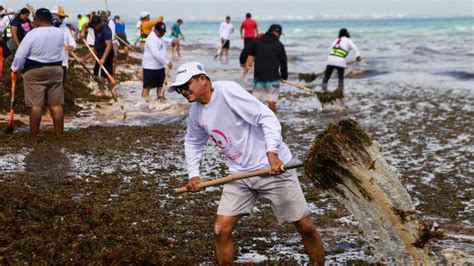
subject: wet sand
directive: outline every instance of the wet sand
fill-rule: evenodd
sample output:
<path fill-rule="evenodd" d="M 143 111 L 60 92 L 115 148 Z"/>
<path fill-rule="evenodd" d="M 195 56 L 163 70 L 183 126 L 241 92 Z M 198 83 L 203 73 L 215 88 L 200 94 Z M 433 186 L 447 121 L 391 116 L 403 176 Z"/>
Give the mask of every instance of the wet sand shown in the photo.
<path fill-rule="evenodd" d="M 138 126 L 98 126 L 67 130 L 60 139 L 54 138 L 50 128 L 42 131 L 40 137 L 31 138 L 25 126 L 9 136 L 3 133 L 5 122 L 0 125 L 0 260 L 5 263 L 25 262 L 58 263 L 214 263 L 212 225 L 220 194 L 220 188 L 212 188 L 203 193 L 174 195 L 170 191 L 186 183 L 183 142 L 186 126 L 186 115 L 179 115 L 165 124 Z M 454 248 L 466 254 L 467 258 L 474 256 L 472 182 L 473 141 L 472 134 L 474 112 L 471 105 L 474 97 L 471 93 L 451 89 L 439 90 L 393 84 L 390 88 L 370 83 L 366 89 L 362 80 L 350 80 L 346 81 L 346 112 L 316 112 L 315 96 L 292 88 L 283 87 L 277 115 L 282 123 L 284 139 L 296 158 L 303 159 L 317 135 L 330 123 L 346 117 L 355 118 L 380 143 L 387 160 L 399 173 L 403 184 L 416 203 L 419 219 L 436 222 L 447 231 L 445 237 L 432 242 L 432 259 L 444 263 L 443 250 Z M 301 263 L 307 260 L 297 233 L 291 225 L 278 225 L 268 204 L 260 201 L 251 216 L 242 218 L 236 228 L 234 236 L 237 260 L 241 262 L 288 263 Z M 300 169 L 299 175 L 313 218 L 323 237 L 328 262 L 341 262 L 366 264 L 372 262 L 371 250 L 360 233 L 355 220 L 339 203 L 325 192 L 316 188 Z M 213 145 L 208 145 L 202 165 L 202 172 L 208 179 L 227 175 L 225 159 Z M 207 70 L 211 75 L 222 76 L 229 75 L 215 67 Z"/>

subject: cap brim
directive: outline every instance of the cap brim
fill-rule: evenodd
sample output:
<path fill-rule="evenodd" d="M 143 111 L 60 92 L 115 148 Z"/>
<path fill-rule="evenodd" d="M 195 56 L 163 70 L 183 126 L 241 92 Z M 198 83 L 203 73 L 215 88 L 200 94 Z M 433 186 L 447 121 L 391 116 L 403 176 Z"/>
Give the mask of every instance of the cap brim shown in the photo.
<path fill-rule="evenodd" d="M 190 80 L 183 82 L 176 82 L 170 85 L 167 90 L 168 93 L 171 93 L 175 91 L 175 89 L 183 85 L 187 82 Z"/>

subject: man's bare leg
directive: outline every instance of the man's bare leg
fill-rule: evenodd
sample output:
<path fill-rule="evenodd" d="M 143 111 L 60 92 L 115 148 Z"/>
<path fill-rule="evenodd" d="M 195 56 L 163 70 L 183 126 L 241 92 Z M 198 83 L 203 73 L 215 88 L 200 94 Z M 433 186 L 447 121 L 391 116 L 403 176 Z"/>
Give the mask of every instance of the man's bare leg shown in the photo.
<path fill-rule="evenodd" d="M 276 112 L 276 102 L 274 101 L 268 101 L 268 106 L 275 114 Z"/>
<path fill-rule="evenodd" d="M 235 224 L 239 218 L 238 216 L 227 216 L 217 215 L 214 226 L 215 246 L 215 252 L 216 260 L 219 265 L 232 265 L 234 260 L 234 252 L 232 238 L 232 232 Z"/>
<path fill-rule="evenodd" d="M 53 119 L 54 131 L 56 136 L 59 137 L 63 133 L 64 123 L 64 114 L 63 109 L 61 105 L 57 105 L 55 106 L 49 106 Z"/>
<path fill-rule="evenodd" d="M 325 258 L 323 244 L 321 237 L 314 224 L 310 216 L 309 215 L 304 218 L 300 220 L 293 223 L 297 230 L 300 234 L 302 236 L 302 240 L 305 250 L 309 256 L 311 260 L 319 264 L 324 265 Z"/>
<path fill-rule="evenodd" d="M 31 135 L 38 135 L 40 126 L 42 114 L 42 107 L 40 106 L 33 106 L 35 107 L 31 107 L 30 116 L 30 131 Z"/>

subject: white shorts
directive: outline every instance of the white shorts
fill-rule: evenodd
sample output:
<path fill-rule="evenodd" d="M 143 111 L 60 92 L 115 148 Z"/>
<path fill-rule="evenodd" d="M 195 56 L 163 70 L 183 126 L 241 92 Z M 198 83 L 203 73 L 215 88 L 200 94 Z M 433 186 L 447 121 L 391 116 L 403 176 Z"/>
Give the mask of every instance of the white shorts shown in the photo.
<path fill-rule="evenodd" d="M 279 222 L 293 222 L 298 221 L 310 214 L 309 208 L 302 191 L 295 168 L 277 176 L 259 176 L 235 181 L 225 184 L 223 190 L 219 206 L 217 212 L 218 215 L 229 216 L 236 216 L 250 214 L 258 198 L 261 197 L 269 200 L 274 214 Z"/>

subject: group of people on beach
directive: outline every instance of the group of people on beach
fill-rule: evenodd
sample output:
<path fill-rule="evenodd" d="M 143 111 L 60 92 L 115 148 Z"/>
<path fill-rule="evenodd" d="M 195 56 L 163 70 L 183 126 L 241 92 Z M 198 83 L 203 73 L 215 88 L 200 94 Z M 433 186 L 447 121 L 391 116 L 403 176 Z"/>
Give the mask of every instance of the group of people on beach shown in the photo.
<path fill-rule="evenodd" d="M 304 247 L 311 260 L 317 263 L 324 263 L 324 252 L 322 240 L 313 222 L 295 170 L 285 170 L 285 166 L 292 160 L 292 154 L 282 138 L 280 123 L 275 114 L 280 82 L 288 79 L 287 55 L 284 46 L 280 41 L 284 28 L 278 24 L 272 24 L 264 34 L 259 33 L 256 22 L 248 12 L 239 30 L 245 44 L 239 59 L 245 74 L 254 64 L 254 82 L 252 95 L 234 81 L 213 81 L 200 62 L 187 62 L 177 68 L 175 81 L 168 87 L 167 92 L 181 94 L 191 105 L 184 145 L 189 180 L 186 187 L 189 191 L 200 191 L 202 182 L 199 166 L 206 143 L 210 139 L 221 149 L 228 159 L 230 172 L 247 172 L 270 166 L 269 176 L 258 176 L 225 184 L 223 190 L 214 225 L 216 261 L 220 264 L 232 264 L 234 259 L 232 232 L 236 223 L 241 216 L 250 214 L 259 197 L 269 200 L 275 217 L 281 222 L 292 222 L 301 236 Z M 105 94 L 104 84 L 108 77 L 107 73 L 114 74 L 114 57 L 117 53 L 117 45 L 131 49 L 136 47 L 128 42 L 123 21 L 116 15 L 112 20 L 110 11 L 94 12 L 86 16 L 78 15 L 78 28 L 61 24 L 68 15 L 60 5 L 50 9 L 40 8 L 34 11 L 34 21 L 28 20 L 32 10 L 24 7 L 15 17 L 10 9 L 5 15 L 10 22 L 5 30 L 8 44 L 4 42 L 0 51 L 14 53 L 14 58 L 11 68 L 12 73 L 23 73 L 26 106 L 31 107 L 30 122 L 30 132 L 34 135 L 38 133 L 41 120 L 42 108 L 46 105 L 52 114 L 55 134 L 59 137 L 63 132 L 64 120 L 62 105 L 64 101 L 63 85 L 65 81 L 69 55 L 77 46 L 76 41 L 80 40 L 93 48 L 97 58 L 93 73 L 102 79 L 99 85 L 101 95 Z M 179 39 L 185 40 L 180 28 L 183 22 L 180 18 L 171 28 L 171 38 L 166 37 L 167 28 L 161 15 L 151 21 L 149 12 L 142 11 L 137 26 L 140 35 L 136 43 L 143 48 L 143 86 L 142 97 L 148 101 L 151 88 L 157 88 L 157 100 L 164 101 L 164 82 L 167 76 L 166 67 L 171 70 L 173 65 L 167 54 L 166 46 L 173 46 L 173 55 L 180 56 Z M 333 43 L 323 83 L 325 87 L 334 68 L 339 73 L 339 87 L 342 83 L 347 54 L 351 49 L 355 50 L 359 61 L 360 55 L 347 30 L 341 29 L 338 39 Z M 230 37 L 234 30 L 230 17 L 226 17 L 219 29 L 221 44 L 218 55 L 228 60 Z"/>

